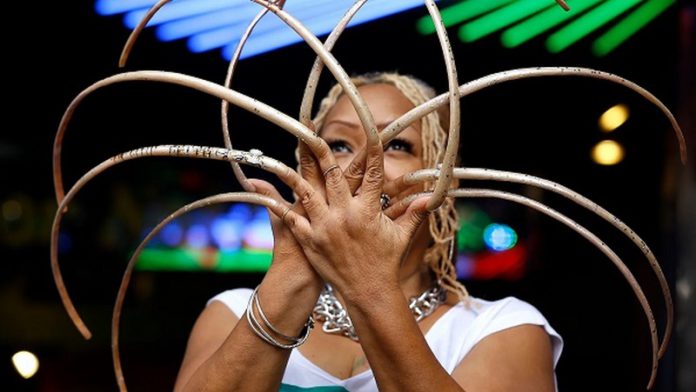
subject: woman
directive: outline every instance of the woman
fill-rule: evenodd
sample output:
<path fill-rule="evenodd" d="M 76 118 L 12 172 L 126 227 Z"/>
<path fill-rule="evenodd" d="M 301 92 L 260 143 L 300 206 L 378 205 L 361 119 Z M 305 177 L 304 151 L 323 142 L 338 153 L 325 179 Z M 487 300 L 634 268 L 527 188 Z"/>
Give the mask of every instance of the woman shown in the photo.
<path fill-rule="evenodd" d="M 383 195 L 384 186 L 402 175 L 424 167 L 434 167 L 447 139 L 441 123 L 446 113 L 433 113 L 405 130 L 386 145 L 369 148 L 364 172 L 348 166 L 367 141 L 353 106 L 337 85 L 322 102 L 314 125 L 327 144 L 323 155 L 316 157 L 305 148 L 298 149 L 302 175 L 314 190 L 299 194 L 299 201 L 280 217 L 272 217 L 275 240 L 272 265 L 257 290 L 241 289 L 227 291 L 213 298 L 195 323 L 174 390 L 249 391 L 319 391 L 551 391 L 555 389 L 554 369 L 563 343 L 541 314 L 530 305 L 511 297 L 492 303 L 470 297 L 456 279 L 452 258 L 456 213 L 451 199 L 429 216 L 425 208 L 427 197 L 417 199 L 407 206 L 397 202 L 388 209 L 389 199 Z M 434 91 L 416 79 L 395 74 L 372 74 L 354 79 L 380 130 L 410 109 L 432 97 Z M 251 180 L 259 192 L 280 198 L 276 189 L 267 182 Z M 314 318 L 332 332 L 317 328 L 309 334 L 308 316 L 314 312 Z M 332 289 L 322 292 L 327 281 Z M 349 316 L 339 312 L 344 307 Z"/>

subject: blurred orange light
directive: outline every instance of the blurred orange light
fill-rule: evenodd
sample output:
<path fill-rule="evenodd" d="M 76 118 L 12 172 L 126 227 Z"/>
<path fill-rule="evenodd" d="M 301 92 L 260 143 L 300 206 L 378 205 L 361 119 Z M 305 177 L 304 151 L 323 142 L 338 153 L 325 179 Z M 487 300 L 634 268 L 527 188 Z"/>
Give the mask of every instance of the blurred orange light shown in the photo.
<path fill-rule="evenodd" d="M 19 351 L 12 356 L 12 361 L 17 371 L 23 378 L 27 379 L 32 377 L 37 371 L 39 366 L 39 362 L 37 357 L 33 353 L 26 351 Z"/>
<path fill-rule="evenodd" d="M 623 160 L 625 154 L 623 146 L 617 142 L 612 140 L 603 140 L 593 147 L 591 155 L 593 160 L 600 165 L 613 165 L 617 164 Z"/>
<path fill-rule="evenodd" d="M 599 126 L 602 131 L 606 132 L 610 132 L 614 130 L 626 122 L 629 116 L 629 110 L 627 105 L 623 104 L 617 104 L 610 108 L 601 115 L 599 119 Z"/>

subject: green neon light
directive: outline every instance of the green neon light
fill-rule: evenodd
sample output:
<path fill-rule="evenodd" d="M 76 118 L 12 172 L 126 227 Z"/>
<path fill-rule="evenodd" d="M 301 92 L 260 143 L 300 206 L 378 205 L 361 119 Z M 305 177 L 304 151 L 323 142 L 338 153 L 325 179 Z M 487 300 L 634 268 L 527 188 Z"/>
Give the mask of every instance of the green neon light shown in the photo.
<path fill-rule="evenodd" d="M 483 235 L 484 229 L 491 223 L 491 218 L 483 211 L 473 205 L 465 204 L 457 207 L 460 219 L 460 226 L 457 232 L 457 244 L 459 252 L 467 252 L 471 253 L 480 251 L 485 247 Z"/>
<path fill-rule="evenodd" d="M 605 2 L 550 36 L 546 42 L 547 49 L 551 52 L 557 53 L 565 49 L 611 20 L 640 2 L 640 0 L 608 0 Z"/>
<path fill-rule="evenodd" d="M 459 39 L 465 42 L 472 42 L 492 33 L 508 25 L 525 18 L 545 8 L 549 8 L 556 5 L 551 2 L 536 0 L 520 0 L 503 8 L 486 15 L 476 20 L 462 26 L 459 30 Z"/>
<path fill-rule="evenodd" d="M 484 1 L 478 0 L 468 0 L 446 8 L 440 11 L 445 27 L 450 27 L 458 23 L 469 19 L 504 5 L 514 0 L 488 0 Z M 435 29 L 434 25 L 429 15 L 426 15 L 418 20 L 416 25 L 417 29 L 420 33 L 425 35 L 434 33 Z"/>
<path fill-rule="evenodd" d="M 592 47 L 593 53 L 597 56 L 605 56 L 616 48 L 675 3 L 677 0 L 651 0 L 644 4 L 634 12 L 621 21 L 594 42 Z"/>
<path fill-rule="evenodd" d="M 574 18 L 584 11 L 600 2 L 600 0 L 577 0 L 572 3 L 572 7 L 570 11 L 565 11 L 559 7 L 552 7 L 507 30 L 502 34 L 501 39 L 503 46 L 510 48 L 516 47 L 560 24 L 569 19 Z"/>
<path fill-rule="evenodd" d="M 210 252 L 198 250 L 170 249 L 144 249 L 136 264 L 136 270 L 155 271 L 159 270 L 178 271 L 201 271 L 224 272 L 266 272 L 271 264 L 272 254 L 267 250 L 256 250 L 244 249 L 237 251 L 220 251 Z"/>

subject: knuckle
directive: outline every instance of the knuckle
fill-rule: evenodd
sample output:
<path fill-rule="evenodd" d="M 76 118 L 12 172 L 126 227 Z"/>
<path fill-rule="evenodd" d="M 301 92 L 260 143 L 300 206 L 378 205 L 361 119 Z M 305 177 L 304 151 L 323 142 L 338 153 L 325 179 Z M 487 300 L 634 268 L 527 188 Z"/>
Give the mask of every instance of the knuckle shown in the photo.
<path fill-rule="evenodd" d="M 283 224 L 290 228 L 295 227 L 297 222 L 295 216 L 291 214 L 286 214 L 283 218 Z"/>
<path fill-rule="evenodd" d="M 381 181 L 383 176 L 383 173 L 381 167 L 377 166 L 374 166 L 367 168 L 365 176 L 367 180 L 376 181 Z"/>
<path fill-rule="evenodd" d="M 326 176 L 325 178 L 327 182 L 327 183 L 334 184 L 338 183 L 343 177 L 343 174 L 341 169 L 337 166 L 331 168 L 326 172 Z"/>
<path fill-rule="evenodd" d="M 427 214 L 427 212 L 423 212 L 415 211 L 411 214 L 411 220 L 414 225 L 414 226 L 418 226 L 423 221 Z"/>
<path fill-rule="evenodd" d="M 360 178 L 364 175 L 364 171 L 361 163 L 352 162 L 349 166 L 346 175 L 352 178 Z"/>
<path fill-rule="evenodd" d="M 328 248 L 331 242 L 327 236 L 325 235 L 318 235 L 318 236 L 314 238 L 313 243 L 316 249 L 318 250 Z"/>
<path fill-rule="evenodd" d="M 302 178 L 298 175 L 290 175 L 287 179 L 286 179 L 288 187 L 289 186 L 295 190 L 301 183 L 300 178 Z"/>
<path fill-rule="evenodd" d="M 313 199 L 315 192 L 311 189 L 307 189 L 301 196 L 301 203 L 305 206 L 309 205 Z"/>
<path fill-rule="evenodd" d="M 331 154 L 331 150 L 326 142 L 322 139 L 321 140 L 319 144 L 318 144 L 316 150 L 315 148 L 314 153 L 316 156 L 317 160 L 321 161 Z"/>
<path fill-rule="evenodd" d="M 300 154 L 299 158 L 299 162 L 300 166 L 304 169 L 314 169 L 316 166 L 314 158 L 311 155 L 302 153 L 304 154 Z"/>

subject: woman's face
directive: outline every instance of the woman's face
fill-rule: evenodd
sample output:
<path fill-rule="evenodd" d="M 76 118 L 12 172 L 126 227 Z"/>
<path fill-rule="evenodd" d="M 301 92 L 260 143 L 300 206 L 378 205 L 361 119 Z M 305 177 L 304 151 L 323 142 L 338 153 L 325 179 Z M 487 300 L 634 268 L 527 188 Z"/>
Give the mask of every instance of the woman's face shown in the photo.
<path fill-rule="evenodd" d="M 366 136 L 357 114 L 347 97 L 343 94 L 337 101 L 334 107 L 328 112 L 319 135 L 325 139 L 335 155 L 338 164 L 345 170 L 355 156 L 366 144 Z M 404 130 L 399 135 L 384 146 L 384 167 L 385 183 L 410 172 L 423 168 L 421 132 L 421 122 L 417 121 Z M 387 84 L 369 84 L 358 88 L 373 115 L 376 126 L 380 132 L 392 122 L 415 106 L 394 86 Z M 427 287 L 430 283 L 427 265 L 422 262 L 424 253 L 432 240 L 426 219 L 417 232 L 412 246 L 401 267 L 400 278 L 407 279 L 414 276 L 424 277 L 417 285 Z M 419 287 L 414 293 L 418 292 L 424 288 Z"/>
<path fill-rule="evenodd" d="M 358 116 L 349 99 L 343 94 L 337 101 L 334 107 L 328 112 L 319 135 L 325 139 L 332 150 L 339 165 L 345 170 L 356 154 L 365 146 L 366 140 L 365 132 L 361 124 Z M 415 170 L 423 168 L 422 155 L 421 128 L 420 121 L 416 121 L 384 146 L 384 167 L 385 181 L 390 181 Z M 358 87 L 358 89 L 373 115 L 376 126 L 380 132 L 392 122 L 415 106 L 394 86 L 387 84 L 371 84 Z"/>

